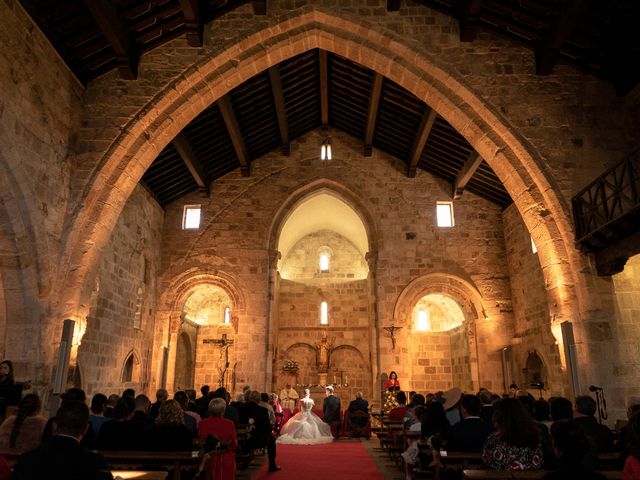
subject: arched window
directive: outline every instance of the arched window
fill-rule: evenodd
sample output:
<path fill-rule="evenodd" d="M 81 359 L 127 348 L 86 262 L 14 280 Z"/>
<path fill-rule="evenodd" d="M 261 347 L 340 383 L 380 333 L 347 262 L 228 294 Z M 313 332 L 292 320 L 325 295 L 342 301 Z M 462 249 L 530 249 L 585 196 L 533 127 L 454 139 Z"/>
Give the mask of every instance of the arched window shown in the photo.
<path fill-rule="evenodd" d="M 319 264 L 321 273 L 322 272 L 326 272 L 330 270 L 329 269 L 330 261 L 329 263 L 330 258 L 328 253 L 325 252 L 320 254 Z"/>
<path fill-rule="evenodd" d="M 134 366 L 135 359 L 133 354 L 130 354 L 125 363 L 122 374 L 122 378 L 121 380 L 123 383 L 132 382 L 133 378 Z"/>
<path fill-rule="evenodd" d="M 231 317 L 230 316 L 230 307 L 228 306 L 226 306 L 224 312 L 224 324 L 228 325 L 229 324 L 230 324 Z"/>
<path fill-rule="evenodd" d="M 431 324 L 429 312 L 426 310 L 418 310 L 417 327 L 417 331 L 431 331 Z"/>
<path fill-rule="evenodd" d="M 321 302 L 320 315 L 320 323 L 323 325 L 328 325 L 328 305 L 326 301 L 322 301 L 324 302 Z"/>

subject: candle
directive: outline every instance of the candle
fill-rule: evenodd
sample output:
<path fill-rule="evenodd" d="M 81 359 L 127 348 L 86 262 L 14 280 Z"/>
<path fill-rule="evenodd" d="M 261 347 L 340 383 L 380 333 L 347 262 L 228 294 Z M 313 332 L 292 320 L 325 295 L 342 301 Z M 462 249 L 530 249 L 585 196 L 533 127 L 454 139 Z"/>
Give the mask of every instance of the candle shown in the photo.
<path fill-rule="evenodd" d="M 348 385 L 348 378 L 345 374 L 345 385 Z"/>
<path fill-rule="evenodd" d="M 336 377 L 334 374 L 334 385 L 336 382 Z"/>

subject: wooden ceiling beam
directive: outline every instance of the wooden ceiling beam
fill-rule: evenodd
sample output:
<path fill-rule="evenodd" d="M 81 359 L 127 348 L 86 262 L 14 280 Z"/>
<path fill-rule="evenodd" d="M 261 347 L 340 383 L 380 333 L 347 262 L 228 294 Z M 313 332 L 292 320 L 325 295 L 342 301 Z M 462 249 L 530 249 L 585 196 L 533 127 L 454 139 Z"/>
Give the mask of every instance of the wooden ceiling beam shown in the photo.
<path fill-rule="evenodd" d="M 201 196 L 209 197 L 209 186 L 210 182 L 208 176 L 199 159 L 195 153 L 186 135 L 182 131 L 172 140 L 172 144 L 191 174 L 197 185 L 201 195 Z"/>
<path fill-rule="evenodd" d="M 328 87 L 328 73 L 327 50 L 320 50 L 319 55 L 320 88 L 321 106 L 321 125 L 324 127 L 328 126 L 329 122 L 329 110 Z"/>
<path fill-rule="evenodd" d="M 383 76 L 376 72 L 374 75 L 373 83 L 369 103 L 367 121 L 365 132 L 364 147 L 364 155 L 368 157 L 372 156 L 372 144 L 376 121 L 382 86 L 383 80 Z"/>
<path fill-rule="evenodd" d="M 137 77 L 137 72 L 139 56 L 136 50 L 134 42 L 129 36 L 125 29 L 124 23 L 118 16 L 115 6 L 108 0 L 84 0 L 84 3 L 114 51 L 116 57 L 117 67 L 122 78 L 134 81 Z"/>
<path fill-rule="evenodd" d="M 232 142 L 236 154 L 238 158 L 243 176 L 249 176 L 250 172 L 250 165 L 244 140 L 241 133 L 231 102 L 229 95 L 225 95 L 218 100 L 218 105 L 224 122 Z"/>
<path fill-rule="evenodd" d="M 461 197 L 465 188 L 472 177 L 483 161 L 482 157 L 474 150 L 473 150 L 458 173 L 453 185 L 453 199 L 457 199 Z"/>
<path fill-rule="evenodd" d="M 401 0 L 387 0 L 387 7 L 386 7 L 388 12 L 398 11 L 400 8 L 401 4 Z"/>
<path fill-rule="evenodd" d="M 180 6 L 182 10 L 185 22 L 186 38 L 189 45 L 195 47 L 203 47 L 203 42 L 204 22 L 203 15 L 201 11 L 201 4 L 199 0 L 179 0 Z"/>
<path fill-rule="evenodd" d="M 412 178 L 416 176 L 417 164 L 424 148 L 434 123 L 437 116 L 437 112 L 428 106 L 426 106 L 415 138 L 407 164 L 407 175 Z"/>
<path fill-rule="evenodd" d="M 252 0 L 252 4 L 254 12 L 254 15 L 266 15 L 267 11 L 267 1 L 265 0 Z"/>
<path fill-rule="evenodd" d="M 460 40 L 463 42 L 471 42 L 476 39 L 479 28 L 480 11 L 482 6 L 482 0 L 463 0 L 458 16 L 458 19 L 460 31 Z"/>
<path fill-rule="evenodd" d="M 283 155 L 290 156 L 290 144 L 289 131 L 285 105 L 283 92 L 281 78 L 278 66 L 276 65 L 268 69 L 272 93 L 274 101 L 278 123 L 280 134 Z"/>
<path fill-rule="evenodd" d="M 552 73 L 560 55 L 560 50 L 563 44 L 570 36 L 574 30 L 579 18 L 585 3 L 584 0 L 569 0 L 563 3 L 563 9 L 553 26 L 544 39 L 535 49 L 536 67 L 536 73 L 539 75 L 548 75 Z"/>

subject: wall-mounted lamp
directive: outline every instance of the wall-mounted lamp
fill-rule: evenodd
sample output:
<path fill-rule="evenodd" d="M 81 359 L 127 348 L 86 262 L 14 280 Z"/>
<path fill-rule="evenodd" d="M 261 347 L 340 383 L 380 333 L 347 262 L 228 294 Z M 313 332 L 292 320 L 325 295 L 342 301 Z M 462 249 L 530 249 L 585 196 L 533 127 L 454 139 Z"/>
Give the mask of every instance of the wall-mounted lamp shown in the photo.
<path fill-rule="evenodd" d="M 331 160 L 332 156 L 331 143 L 329 138 L 328 138 L 323 141 L 321 148 L 321 160 Z"/>

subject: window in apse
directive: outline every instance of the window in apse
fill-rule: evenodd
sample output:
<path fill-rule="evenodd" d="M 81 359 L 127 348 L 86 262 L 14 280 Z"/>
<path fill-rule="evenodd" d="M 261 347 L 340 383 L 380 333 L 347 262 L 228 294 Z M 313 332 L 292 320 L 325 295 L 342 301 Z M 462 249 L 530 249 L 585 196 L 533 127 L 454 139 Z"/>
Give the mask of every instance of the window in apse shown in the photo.
<path fill-rule="evenodd" d="M 320 321 L 321 325 L 328 325 L 328 305 L 326 301 L 321 302 L 320 317 Z"/>

